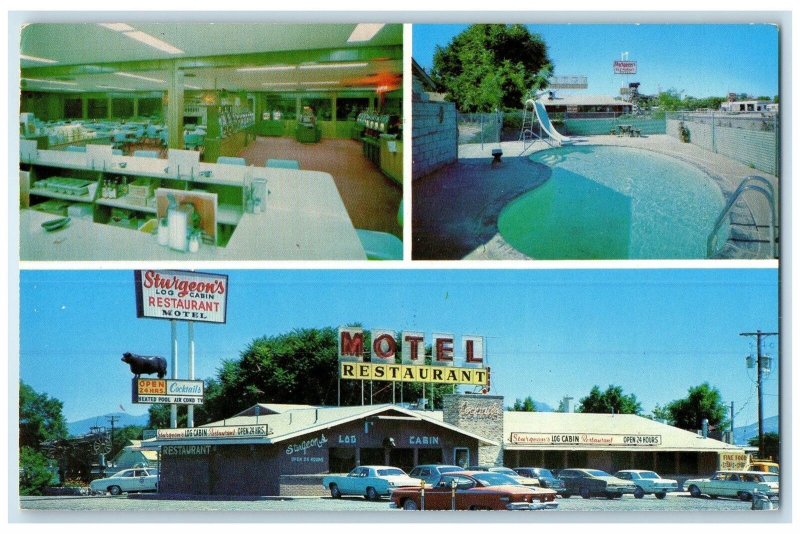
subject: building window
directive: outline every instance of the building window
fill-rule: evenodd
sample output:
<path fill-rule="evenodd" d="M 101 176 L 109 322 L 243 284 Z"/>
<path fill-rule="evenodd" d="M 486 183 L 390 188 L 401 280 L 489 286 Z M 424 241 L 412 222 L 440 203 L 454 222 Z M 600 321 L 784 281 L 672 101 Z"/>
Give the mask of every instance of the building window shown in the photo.
<path fill-rule="evenodd" d="M 462 467 L 466 467 L 470 465 L 470 456 L 468 448 L 455 448 L 453 454 L 453 464 Z"/>
<path fill-rule="evenodd" d="M 77 119 L 82 118 L 82 100 L 79 98 L 76 99 L 70 98 L 64 100 L 64 118 L 69 119 Z"/>
<path fill-rule="evenodd" d="M 108 119 L 108 100 L 104 98 L 98 99 L 92 98 L 88 100 L 88 119 Z"/>
<path fill-rule="evenodd" d="M 348 472 L 356 466 L 356 449 L 352 448 L 329 448 L 329 471 L 332 473 L 341 473 Z"/>

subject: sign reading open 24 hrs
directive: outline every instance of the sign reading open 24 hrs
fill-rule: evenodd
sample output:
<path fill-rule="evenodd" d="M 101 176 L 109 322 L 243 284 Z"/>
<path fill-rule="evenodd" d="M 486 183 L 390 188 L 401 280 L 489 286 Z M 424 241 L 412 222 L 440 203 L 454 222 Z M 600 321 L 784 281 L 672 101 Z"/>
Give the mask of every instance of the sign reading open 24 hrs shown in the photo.
<path fill-rule="evenodd" d="M 217 323 L 225 323 L 228 291 L 228 276 L 224 275 L 185 271 L 166 271 L 145 270 L 134 271 L 136 292 L 137 317 Z"/>

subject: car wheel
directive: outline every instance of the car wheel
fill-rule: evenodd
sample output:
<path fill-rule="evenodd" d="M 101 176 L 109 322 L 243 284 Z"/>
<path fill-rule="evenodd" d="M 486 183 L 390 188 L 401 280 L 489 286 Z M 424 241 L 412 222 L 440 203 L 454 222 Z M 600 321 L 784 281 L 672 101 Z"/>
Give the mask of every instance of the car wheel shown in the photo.
<path fill-rule="evenodd" d="M 111 495 L 120 495 L 122 492 L 120 487 L 115 485 L 108 488 Z"/>
<path fill-rule="evenodd" d="M 589 499 L 591 495 L 589 489 L 584 487 L 580 489 L 580 493 L 581 497 L 585 499 Z"/>
<path fill-rule="evenodd" d="M 608 500 L 612 500 L 616 498 L 617 496 L 617 494 L 611 493 L 606 493 L 606 497 Z"/>
<path fill-rule="evenodd" d="M 566 499 L 570 498 L 572 494 L 570 493 L 564 493 L 563 492 L 562 497 Z"/>
<path fill-rule="evenodd" d="M 414 511 L 419 509 L 418 505 L 416 503 L 413 499 L 406 499 L 403 504 L 403 510 L 407 510 Z"/>
<path fill-rule="evenodd" d="M 688 489 L 689 492 L 692 497 L 697 498 L 701 497 L 702 494 L 698 487 L 694 485 L 691 485 Z"/>
<path fill-rule="evenodd" d="M 637 486 L 633 493 L 635 498 L 640 499 L 644 497 L 645 496 L 645 492 L 644 491 L 641 487 Z"/>
<path fill-rule="evenodd" d="M 664 492 L 659 492 L 661 493 L 656 493 L 655 495 L 657 499 L 663 499 L 666 497 L 666 493 Z"/>
<path fill-rule="evenodd" d="M 338 487 L 338 485 L 334 483 L 330 485 L 330 493 L 332 498 L 337 499 L 341 498 L 342 494 Z"/>
<path fill-rule="evenodd" d="M 752 499 L 752 495 L 748 492 L 740 492 L 739 495 L 740 500 L 745 501 L 751 501 Z"/>
<path fill-rule="evenodd" d="M 375 489 L 372 487 L 368 487 L 366 490 L 366 494 L 365 496 L 366 500 L 373 501 L 379 500 L 379 496 Z"/>

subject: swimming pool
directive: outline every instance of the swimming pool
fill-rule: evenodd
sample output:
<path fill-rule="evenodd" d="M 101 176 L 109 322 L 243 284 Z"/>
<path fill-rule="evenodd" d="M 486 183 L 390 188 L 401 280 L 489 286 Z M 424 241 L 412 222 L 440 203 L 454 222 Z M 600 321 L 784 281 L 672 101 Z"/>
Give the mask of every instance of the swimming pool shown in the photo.
<path fill-rule="evenodd" d="M 552 175 L 545 183 L 512 201 L 500 213 L 498 223 L 499 232 L 507 242 L 524 254 L 539 259 L 693 259 L 706 257 L 707 238 L 726 202 L 721 191 L 708 174 L 695 167 L 675 158 L 640 149 L 611 146 L 575 146 L 544 150 L 530 156 L 530 160 L 547 166 Z M 719 231 L 720 244 L 728 239 L 729 227 Z"/>

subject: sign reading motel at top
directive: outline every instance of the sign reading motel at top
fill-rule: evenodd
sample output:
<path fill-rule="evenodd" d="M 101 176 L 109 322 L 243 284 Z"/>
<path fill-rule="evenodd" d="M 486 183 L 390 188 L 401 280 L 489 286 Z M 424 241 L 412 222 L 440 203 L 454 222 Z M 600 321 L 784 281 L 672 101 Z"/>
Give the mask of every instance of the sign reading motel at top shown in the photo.
<path fill-rule="evenodd" d="M 395 332 L 390 330 L 371 330 L 369 347 L 365 346 L 364 332 L 361 328 L 340 327 L 338 334 L 338 351 L 340 363 L 340 379 L 391 381 L 426 382 L 458 384 L 489 385 L 489 368 L 484 369 L 484 338 L 480 336 L 462 336 L 460 340 L 460 351 L 456 352 L 456 338 L 450 334 L 433 333 L 430 340 L 432 346 L 431 365 L 425 365 L 425 334 L 415 331 L 403 331 L 400 336 L 400 344 L 395 338 Z M 369 362 L 364 362 L 365 354 L 369 354 Z M 396 363 L 399 354 L 401 363 Z"/>
<path fill-rule="evenodd" d="M 614 67 L 614 74 L 637 74 L 637 61 L 615 60 L 613 65 Z"/>
<path fill-rule="evenodd" d="M 228 275 L 183 271 L 166 271 L 144 270 L 134 271 L 136 295 L 137 317 L 216 323 L 225 323 L 228 291 Z"/>

